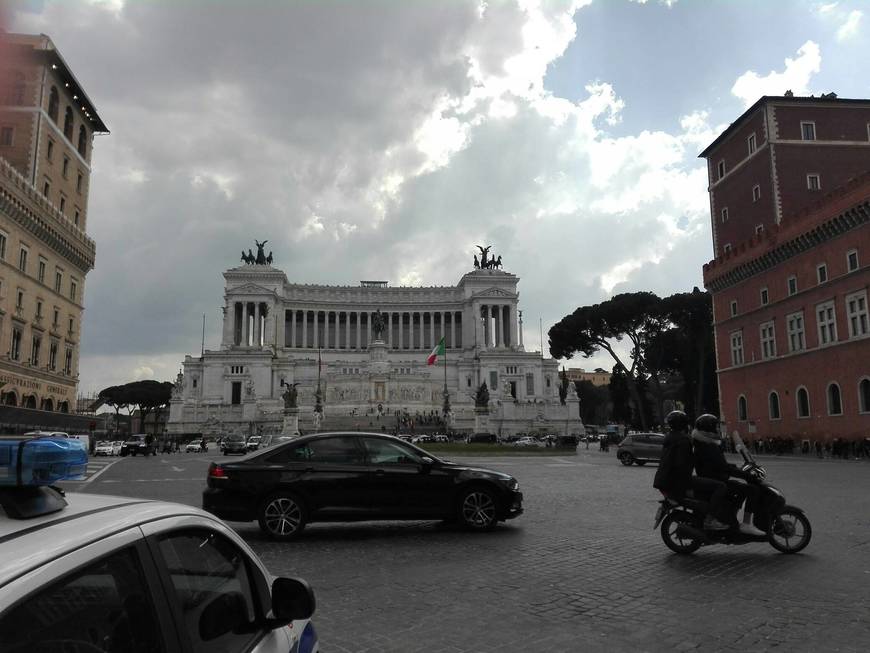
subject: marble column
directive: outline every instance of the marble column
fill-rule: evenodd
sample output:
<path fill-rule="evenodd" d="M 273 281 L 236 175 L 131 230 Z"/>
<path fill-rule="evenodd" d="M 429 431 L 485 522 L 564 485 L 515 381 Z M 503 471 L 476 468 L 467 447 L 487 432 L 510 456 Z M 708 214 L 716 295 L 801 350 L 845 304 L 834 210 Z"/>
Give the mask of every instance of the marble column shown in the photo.
<path fill-rule="evenodd" d="M 501 347 L 503 343 L 502 342 L 501 315 L 501 305 L 493 305 L 492 310 L 494 326 L 494 341 L 496 347 Z"/>
<path fill-rule="evenodd" d="M 404 328 L 403 321 L 404 313 L 399 311 L 398 316 L 398 349 L 401 350 L 403 349 L 403 326 Z"/>
<path fill-rule="evenodd" d="M 451 348 L 456 348 L 456 311 L 450 311 L 450 344 Z"/>
<path fill-rule="evenodd" d="M 491 310 L 489 304 L 483 306 L 484 320 L 484 344 L 488 349 L 491 344 Z"/>
<path fill-rule="evenodd" d="M 291 331 L 290 329 L 291 336 L 289 346 L 294 349 L 297 346 L 296 331 L 297 324 L 296 323 L 297 312 L 295 309 L 291 311 Z"/>
<path fill-rule="evenodd" d="M 345 349 L 348 350 L 351 348 L 351 311 L 345 311 Z"/>
<path fill-rule="evenodd" d="M 314 315 L 313 322 L 313 348 L 317 350 L 320 346 L 319 321 L 319 316 L 320 312 L 317 310 L 312 311 Z"/>
<path fill-rule="evenodd" d="M 393 313 L 389 311 L 386 315 L 387 321 L 387 334 L 388 344 L 389 348 L 393 349 Z"/>

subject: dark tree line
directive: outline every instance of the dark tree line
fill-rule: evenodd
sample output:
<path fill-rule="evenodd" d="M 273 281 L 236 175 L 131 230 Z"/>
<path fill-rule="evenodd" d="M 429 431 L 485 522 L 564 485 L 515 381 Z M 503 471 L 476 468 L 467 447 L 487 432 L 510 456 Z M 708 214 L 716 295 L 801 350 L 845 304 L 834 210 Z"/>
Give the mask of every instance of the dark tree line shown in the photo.
<path fill-rule="evenodd" d="M 161 382 L 154 380 L 140 380 L 117 386 L 112 386 L 105 388 L 98 393 L 98 398 L 115 409 L 117 418 L 121 408 L 128 408 L 130 415 L 137 409 L 140 413 L 142 429 L 145 429 L 146 418 L 151 412 L 155 412 L 155 429 L 162 412 L 168 405 L 171 398 L 173 386 L 172 382 Z"/>
<path fill-rule="evenodd" d="M 602 390 L 606 390 L 610 404 L 611 419 L 646 429 L 653 423 L 663 424 L 666 405 L 680 404 L 691 415 L 718 411 L 711 295 L 696 288 L 692 292 L 675 294 L 663 299 L 650 292 L 623 293 L 599 304 L 580 307 L 553 326 L 548 332 L 551 356 L 570 360 L 577 353 L 588 357 L 605 350 L 615 362 L 609 388 L 597 389 L 589 382 L 575 383 L 581 402 L 581 416 L 590 423 L 600 423 L 607 420 L 600 412 L 604 398 Z M 620 354 L 622 341 L 628 345 L 628 355 Z M 589 414 L 584 413 L 584 402 Z"/>

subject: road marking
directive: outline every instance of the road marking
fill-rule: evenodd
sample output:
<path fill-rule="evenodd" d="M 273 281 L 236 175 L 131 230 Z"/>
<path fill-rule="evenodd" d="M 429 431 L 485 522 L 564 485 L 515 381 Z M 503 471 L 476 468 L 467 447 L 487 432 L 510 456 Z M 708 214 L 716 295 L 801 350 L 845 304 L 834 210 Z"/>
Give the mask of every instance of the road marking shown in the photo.
<path fill-rule="evenodd" d="M 172 470 L 175 472 L 181 472 L 185 471 L 184 468 L 180 468 L 176 466 L 172 466 Z"/>
<path fill-rule="evenodd" d="M 184 482 L 199 481 L 203 481 L 202 477 L 186 478 L 173 477 L 171 478 L 162 478 L 140 479 L 108 479 L 99 481 L 104 484 L 109 483 L 131 483 L 172 482 L 176 482 L 180 481 Z"/>
<path fill-rule="evenodd" d="M 80 482 L 82 487 L 90 483 L 102 474 L 108 469 L 119 462 L 120 462 L 121 458 L 109 462 L 100 469 L 95 473 L 82 481 L 72 481 L 75 482 Z M 92 466 L 89 463 L 88 467 Z"/>

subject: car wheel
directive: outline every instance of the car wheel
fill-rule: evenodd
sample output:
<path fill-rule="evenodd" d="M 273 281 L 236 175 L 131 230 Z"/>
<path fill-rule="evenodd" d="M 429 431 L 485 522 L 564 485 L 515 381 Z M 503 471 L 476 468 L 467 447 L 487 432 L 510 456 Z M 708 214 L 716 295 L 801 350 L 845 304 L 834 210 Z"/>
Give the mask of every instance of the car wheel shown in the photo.
<path fill-rule="evenodd" d="M 262 504 L 259 512 L 258 523 L 262 531 L 274 539 L 281 540 L 290 540 L 299 536 L 306 524 L 305 511 L 300 501 L 293 495 L 289 493 L 277 493 L 268 497 Z"/>
<path fill-rule="evenodd" d="M 470 530 L 485 531 L 494 529 L 498 523 L 497 512 L 497 501 L 495 495 L 490 489 L 480 486 L 476 486 L 466 490 L 460 495 L 459 504 L 459 519 L 462 525 Z"/>
<path fill-rule="evenodd" d="M 626 466 L 630 466 L 634 463 L 634 458 L 632 454 L 628 452 L 623 452 L 619 455 L 619 459 L 622 464 Z"/>

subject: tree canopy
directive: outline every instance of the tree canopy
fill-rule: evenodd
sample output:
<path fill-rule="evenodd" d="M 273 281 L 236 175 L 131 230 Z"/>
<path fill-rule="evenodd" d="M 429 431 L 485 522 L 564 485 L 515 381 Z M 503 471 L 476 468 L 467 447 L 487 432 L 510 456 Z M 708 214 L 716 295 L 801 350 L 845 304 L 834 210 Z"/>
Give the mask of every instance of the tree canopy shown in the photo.
<path fill-rule="evenodd" d="M 140 380 L 117 386 L 112 386 L 105 388 L 98 393 L 98 397 L 118 412 L 123 407 L 138 407 L 144 431 L 145 418 L 152 412 L 156 412 L 158 417 L 161 410 L 167 406 L 171 398 L 173 384 L 169 382 L 161 382 L 154 380 Z"/>

